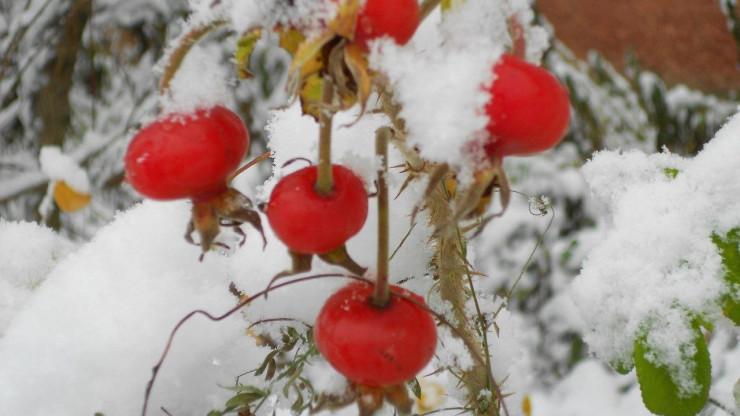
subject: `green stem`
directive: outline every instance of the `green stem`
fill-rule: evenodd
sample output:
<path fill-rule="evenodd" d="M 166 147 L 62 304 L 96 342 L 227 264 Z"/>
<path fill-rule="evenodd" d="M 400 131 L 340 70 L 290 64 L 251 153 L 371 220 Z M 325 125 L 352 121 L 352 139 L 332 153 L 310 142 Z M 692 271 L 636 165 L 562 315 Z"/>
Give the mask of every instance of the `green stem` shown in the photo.
<path fill-rule="evenodd" d="M 333 181 L 331 155 L 331 141 L 333 110 L 330 109 L 334 98 L 334 92 L 333 83 L 330 77 L 326 76 L 323 80 L 322 87 L 322 95 L 319 116 L 319 148 L 318 171 L 317 181 L 315 187 L 318 193 L 325 196 L 330 194 L 333 190 Z"/>
<path fill-rule="evenodd" d="M 551 212 L 551 217 L 545 229 L 538 239 L 528 258 L 521 269 L 519 274 L 512 285 L 512 286 L 506 294 L 502 302 L 493 314 L 493 319 L 497 319 L 496 318 L 503 308 L 507 306 L 513 294 L 515 289 L 525 273 L 537 250 L 543 242 L 553 223 L 555 216 L 554 207 L 551 204 L 547 206 Z M 513 191 L 526 197 L 530 197 L 528 195 Z"/>
<path fill-rule="evenodd" d="M 377 173 L 377 182 L 378 194 L 377 198 L 378 206 L 378 239 L 377 262 L 376 283 L 372 300 L 374 305 L 381 307 L 386 305 L 390 301 L 389 286 L 389 202 L 387 179 L 388 165 L 388 143 L 393 134 L 392 130 L 388 127 L 380 127 L 376 132 L 376 156 L 381 162 L 381 166 Z"/>

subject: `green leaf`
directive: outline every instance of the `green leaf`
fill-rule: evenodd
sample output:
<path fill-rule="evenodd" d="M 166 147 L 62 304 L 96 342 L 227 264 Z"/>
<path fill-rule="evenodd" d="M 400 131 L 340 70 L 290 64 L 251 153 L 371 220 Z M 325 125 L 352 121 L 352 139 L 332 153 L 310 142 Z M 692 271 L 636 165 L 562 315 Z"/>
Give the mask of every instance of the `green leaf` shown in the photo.
<path fill-rule="evenodd" d="M 254 29 L 247 32 L 238 40 L 234 58 L 239 78 L 244 79 L 250 78 L 254 75 L 248 70 L 249 62 L 252 53 L 257 42 L 262 37 L 262 32 L 260 28 Z"/>
<path fill-rule="evenodd" d="M 724 280 L 731 292 L 723 296 L 721 300 L 724 314 L 737 325 L 740 325 L 740 228 L 734 228 L 723 238 L 716 234 L 712 234 L 712 240 L 719 250 L 725 270 Z"/>
<path fill-rule="evenodd" d="M 246 393 L 259 394 L 263 396 L 267 396 L 267 393 L 253 386 L 249 385 L 238 385 L 240 386 L 226 387 L 225 386 L 226 389 L 237 392 L 242 393 Z"/>
<path fill-rule="evenodd" d="M 278 349 L 272 351 L 268 354 L 263 362 L 260 366 L 255 372 L 255 375 L 258 376 L 262 374 L 267 368 L 270 362 L 274 360 L 274 357 L 278 354 L 282 352 L 282 350 Z"/>
<path fill-rule="evenodd" d="M 665 168 L 663 171 L 665 175 L 669 177 L 670 178 L 675 179 L 678 175 L 680 172 L 679 170 L 671 168 Z"/>
<path fill-rule="evenodd" d="M 613 362 L 615 363 L 610 363 L 611 367 L 618 373 L 624 375 L 629 374 L 632 370 L 635 367 L 634 362 Z"/>
<path fill-rule="evenodd" d="M 407 383 L 412 392 L 417 399 L 421 399 L 421 396 L 422 392 L 421 387 L 418 381 L 418 379 L 414 378 Z"/>
<path fill-rule="evenodd" d="M 703 334 L 698 326 L 694 326 L 695 335 L 692 344 L 696 349 L 696 353 L 691 359 L 694 367 L 691 376 L 692 381 L 700 387 L 699 391 L 689 396 L 679 394 L 679 388 L 671 376 L 668 367 L 651 362 L 647 357 L 654 354 L 646 340 L 646 335 L 639 336 L 635 341 L 634 350 L 634 357 L 636 372 L 642 395 L 643 401 L 647 409 L 656 414 L 666 416 L 691 416 L 699 413 L 707 401 L 711 382 L 711 364 L 708 350 Z"/>
<path fill-rule="evenodd" d="M 264 397 L 261 393 L 253 393 L 242 393 L 238 394 L 227 401 L 225 405 L 228 409 L 229 408 L 245 407 L 254 402 Z"/>
<path fill-rule="evenodd" d="M 272 379 L 275 374 L 277 367 L 275 360 L 271 360 L 268 365 L 267 367 L 267 371 L 265 376 L 265 380 L 268 381 Z"/>

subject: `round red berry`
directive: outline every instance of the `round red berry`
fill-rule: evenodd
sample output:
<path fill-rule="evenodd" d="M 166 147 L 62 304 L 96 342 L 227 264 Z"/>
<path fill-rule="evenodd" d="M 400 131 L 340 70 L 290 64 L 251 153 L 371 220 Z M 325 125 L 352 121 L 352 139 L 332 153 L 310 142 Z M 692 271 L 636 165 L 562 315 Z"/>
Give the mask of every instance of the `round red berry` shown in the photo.
<path fill-rule="evenodd" d="M 237 168 L 245 155 L 249 144 L 248 132 L 242 120 L 233 112 L 221 106 L 199 110 L 189 114 L 171 114 L 146 126 L 132 139 L 125 156 L 126 179 L 138 192 L 151 199 L 166 200 L 185 198 L 203 198 L 223 191 L 227 188 L 226 177 Z"/>
<path fill-rule="evenodd" d="M 366 220 L 368 209 L 368 197 L 362 180 L 349 169 L 340 165 L 332 165 L 333 189 L 329 195 L 321 195 L 316 191 L 315 186 L 318 174 L 316 166 L 307 167 L 283 177 L 272 191 L 266 210 L 268 220 L 277 237 L 294 252 L 308 254 L 321 254 L 329 252 L 340 247 L 349 239 L 361 230 Z"/>
<path fill-rule="evenodd" d="M 369 387 L 384 387 L 408 381 L 426 366 L 434 354 L 437 343 L 436 325 L 430 313 L 421 306 L 392 294 L 401 294 L 423 305 L 423 298 L 398 286 L 391 286 L 390 303 L 383 307 L 377 307 L 372 303 L 373 285 L 359 282 L 344 287 L 330 297 L 321 309 L 314 327 L 314 337 L 318 350 L 336 370 L 352 381 Z"/>
<path fill-rule="evenodd" d="M 490 138 L 485 147 L 487 155 L 499 158 L 511 155 L 527 155 L 542 152 L 555 146 L 565 135 L 568 129 L 570 118 L 570 105 L 567 89 L 550 73 L 542 68 L 511 55 L 503 55 L 501 59 L 494 67 L 495 79 L 489 90 L 492 97 L 484 109 L 490 120 L 487 128 Z"/>

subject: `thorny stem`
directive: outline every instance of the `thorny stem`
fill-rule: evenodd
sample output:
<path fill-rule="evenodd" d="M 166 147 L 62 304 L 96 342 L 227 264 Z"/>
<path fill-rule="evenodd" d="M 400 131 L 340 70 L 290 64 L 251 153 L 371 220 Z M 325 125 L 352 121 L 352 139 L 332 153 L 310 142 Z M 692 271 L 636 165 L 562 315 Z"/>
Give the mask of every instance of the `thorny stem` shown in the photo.
<path fill-rule="evenodd" d="M 491 371 L 491 361 L 488 338 L 488 324 L 480 308 L 480 307 L 470 271 L 466 267 L 466 272 L 467 280 L 476 311 L 480 332 L 482 339 L 482 345 L 486 362 L 486 366 L 489 371 Z M 459 226 L 457 228 L 457 234 L 459 243 L 463 250 L 461 254 L 463 258 L 467 258 L 467 247 L 463 241 Z M 490 379 L 488 389 L 491 390 Z"/>
<path fill-rule="evenodd" d="M 376 284 L 372 299 L 373 304 L 379 307 L 386 306 L 390 299 L 389 287 L 389 203 L 387 179 L 388 163 L 388 143 L 393 134 L 392 130 L 388 127 L 383 126 L 376 131 L 376 157 L 380 159 L 381 166 L 377 172 L 377 188 L 378 194 L 377 198 L 378 210 L 378 240 L 377 261 Z"/>
<path fill-rule="evenodd" d="M 146 416 L 150 394 L 159 371 L 172 345 L 175 335 L 188 320 L 197 315 L 203 315 L 208 319 L 215 322 L 224 320 L 255 300 L 261 298 L 269 292 L 291 285 L 303 282 L 326 278 L 346 278 L 374 285 L 377 283 L 360 276 L 335 273 L 326 273 L 298 278 L 285 282 L 269 286 L 265 289 L 247 297 L 222 315 L 215 315 L 203 310 L 194 310 L 183 317 L 172 330 L 159 360 L 152 370 L 152 376 L 147 384 L 142 412 L 142 416 Z M 433 310 L 423 302 L 417 300 L 409 296 L 394 292 L 390 295 L 398 297 L 423 309 L 432 315 L 442 324 L 450 328 L 454 335 L 461 339 L 470 353 L 472 358 L 480 365 L 485 365 L 485 362 L 476 349 L 474 344 L 464 337 L 462 333 L 441 314 Z M 486 369 L 488 378 L 494 387 L 494 392 L 502 407 L 505 416 L 509 416 L 508 410 L 504 401 L 503 396 L 490 369 Z"/>
<path fill-rule="evenodd" d="M 331 156 L 331 141 L 333 110 L 330 109 L 333 101 L 334 95 L 333 80 L 328 76 L 324 76 L 322 84 L 322 93 L 321 104 L 319 114 L 319 143 L 318 174 L 315 188 L 318 193 L 325 196 L 330 194 L 333 190 L 333 182 Z"/>
<path fill-rule="evenodd" d="M 227 183 L 231 183 L 237 176 L 249 168 L 266 159 L 271 155 L 272 151 L 270 150 L 257 157 L 238 169 L 229 175 L 227 179 Z"/>
<path fill-rule="evenodd" d="M 484 356 L 483 347 L 469 326 L 465 306 L 467 300 L 465 296 L 465 275 L 467 271 L 467 265 L 460 257 L 464 240 L 449 232 L 442 232 L 435 237 L 435 252 L 433 260 L 436 266 L 435 276 L 438 280 L 440 297 L 451 304 L 454 321 L 454 332 L 468 347 L 473 355 Z M 394 102 L 386 79 L 378 77 L 375 81 L 381 100 L 382 111 L 389 117 L 396 133 L 393 143 L 414 170 L 427 171 L 432 167 L 425 165 L 416 150 L 407 145 L 402 139 L 405 128 L 404 120 L 399 117 L 401 106 Z M 486 360 L 480 359 L 481 366 L 475 366 L 463 374 L 468 390 L 468 401 L 472 407 L 478 409 L 482 404 L 481 391 L 496 391 L 497 401 L 507 414 L 498 386 L 490 375 L 490 370 Z M 442 186 L 438 187 L 424 202 L 429 216 L 431 229 L 447 229 L 454 217 L 449 198 Z M 499 413 L 495 403 L 491 403 L 486 412 L 492 415 Z M 436 5 L 440 2 L 427 1 Z"/>
<path fill-rule="evenodd" d="M 160 82 L 159 95 L 165 95 L 169 88 L 170 82 L 181 65 L 189 51 L 190 51 L 197 41 L 213 30 L 228 23 L 224 20 L 217 20 L 206 26 L 200 26 L 195 28 L 180 39 L 178 46 L 173 50 L 165 67 L 163 75 Z"/>
<path fill-rule="evenodd" d="M 424 201 L 429 213 L 430 227 L 434 229 L 446 230 L 439 233 L 435 236 L 435 250 L 434 259 L 436 266 L 435 275 L 439 282 L 439 293 L 442 300 L 449 302 L 452 307 L 451 313 L 454 318 L 453 323 L 463 341 L 467 344 L 474 346 L 476 352 L 479 356 L 484 356 L 483 348 L 475 332 L 470 327 L 465 305 L 467 301 L 465 294 L 465 276 L 468 267 L 464 259 L 460 255 L 463 251 L 464 239 L 457 237 L 449 225 L 454 218 L 454 214 L 444 187 L 440 184 L 434 192 Z M 471 406 L 477 409 L 483 405 L 480 393 L 484 391 L 490 391 L 488 372 L 484 359 L 483 366 L 475 366 L 463 373 L 463 378 L 466 382 L 468 393 L 467 399 Z M 486 413 L 490 415 L 496 414 L 496 405 L 490 403 Z"/>

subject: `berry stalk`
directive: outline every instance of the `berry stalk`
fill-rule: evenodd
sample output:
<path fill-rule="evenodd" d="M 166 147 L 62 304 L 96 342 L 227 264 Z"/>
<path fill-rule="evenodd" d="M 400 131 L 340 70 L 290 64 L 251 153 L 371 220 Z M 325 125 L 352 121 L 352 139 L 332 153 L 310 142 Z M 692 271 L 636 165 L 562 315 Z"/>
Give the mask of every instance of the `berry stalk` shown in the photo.
<path fill-rule="evenodd" d="M 378 239 L 377 262 L 376 283 L 372 299 L 374 304 L 379 307 L 385 306 L 390 301 L 389 284 L 389 201 L 387 180 L 388 164 L 388 143 L 394 132 L 388 127 L 380 127 L 376 132 L 376 157 L 380 159 L 381 165 L 377 173 L 378 231 Z"/>
<path fill-rule="evenodd" d="M 334 96 L 334 89 L 333 82 L 330 77 L 324 76 L 322 84 L 322 91 L 321 106 L 319 114 L 319 141 L 318 174 L 315 189 L 321 195 L 327 195 L 331 194 L 333 187 L 332 165 L 331 158 L 331 140 L 333 111 L 331 108 Z"/>

